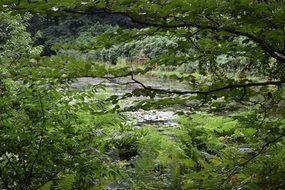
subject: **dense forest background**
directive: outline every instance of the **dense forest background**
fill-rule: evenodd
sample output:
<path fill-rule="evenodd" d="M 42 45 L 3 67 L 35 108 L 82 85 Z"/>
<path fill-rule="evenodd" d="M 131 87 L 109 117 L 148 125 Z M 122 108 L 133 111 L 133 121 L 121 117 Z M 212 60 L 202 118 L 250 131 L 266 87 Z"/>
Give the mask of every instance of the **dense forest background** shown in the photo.
<path fill-rule="evenodd" d="M 285 93 L 284 89 L 285 77 L 285 1 L 211 0 L 207 1 L 187 0 L 168 1 L 164 0 L 77 1 L 69 0 L 56 1 L 52 0 L 23 1 L 2 0 L 0 6 L 0 189 L 11 190 L 39 189 L 43 190 L 94 189 L 238 189 L 285 189 L 285 140 Z"/>

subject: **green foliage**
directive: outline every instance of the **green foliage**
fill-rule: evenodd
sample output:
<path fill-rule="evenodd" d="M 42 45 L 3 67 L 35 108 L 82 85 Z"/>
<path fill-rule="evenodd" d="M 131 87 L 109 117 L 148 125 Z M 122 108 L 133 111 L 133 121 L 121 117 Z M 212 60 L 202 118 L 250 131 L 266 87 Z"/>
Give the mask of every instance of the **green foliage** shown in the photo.
<path fill-rule="evenodd" d="M 201 169 L 196 170 L 193 174 L 188 174 L 186 175 L 189 180 L 186 181 L 191 188 L 211 188 L 211 185 L 216 187 L 220 186 L 222 190 L 230 187 L 241 187 L 247 189 L 256 188 L 261 189 L 275 186 L 275 179 L 271 178 L 271 180 L 267 181 L 267 185 L 257 182 L 259 179 L 263 179 L 268 174 L 257 172 L 257 167 L 262 167 L 258 163 L 265 159 L 269 165 L 273 164 L 274 166 L 275 161 L 268 159 L 268 155 L 271 155 L 271 151 L 277 150 L 275 146 L 270 147 L 266 152 L 266 154 L 259 155 L 252 163 L 247 163 L 247 161 L 256 154 L 261 147 L 260 142 L 264 140 L 262 129 L 266 131 L 267 125 L 260 125 L 261 119 L 256 118 L 256 114 L 250 113 L 242 113 L 237 117 L 243 117 L 243 119 L 234 120 L 229 118 L 219 117 L 207 115 L 195 115 L 191 117 L 191 121 L 181 117 L 182 131 L 179 131 L 178 136 L 184 147 L 184 149 L 188 155 L 192 155 Z M 276 179 L 278 182 L 282 174 L 278 172 L 276 174 Z M 204 175 L 209 176 L 203 179 L 208 181 L 198 182 L 202 179 L 199 177 Z M 200 159 L 204 157 L 207 161 L 207 164 Z M 275 121 L 269 121 L 268 125 L 272 125 Z M 256 168 L 254 169 L 249 172 L 249 168 Z M 282 158 L 281 153 L 277 157 Z M 236 167 L 242 167 L 237 170 Z M 244 123 L 248 122 L 248 126 Z M 226 184 L 227 179 L 229 184 Z"/>
<path fill-rule="evenodd" d="M 281 86 L 284 82 L 284 1 L 215 0 L 205 1 L 192 0 L 160 1 L 130 0 L 110 1 L 7 1 L 3 0 L 0 4 L 0 26 L 0 177 L 0 188 L 7 189 L 182 189 L 284 189 L 284 135 L 284 90 Z M 32 36 L 26 30 L 30 16 L 27 11 L 58 17 L 74 13 L 86 14 L 119 15 L 139 25 L 137 29 L 101 24 L 85 17 L 59 19 L 59 26 L 54 25 L 43 30 L 34 36 L 44 40 L 42 45 L 51 46 L 58 52 L 58 56 L 40 57 L 42 46 L 35 46 Z M 139 98 L 128 110 L 174 109 L 179 108 L 190 109 L 190 114 L 178 117 L 179 127 L 171 129 L 165 128 L 162 133 L 150 128 L 134 128 L 123 114 L 118 102 L 128 98 Z M 152 64 L 164 71 L 173 71 L 182 70 L 178 76 L 170 76 L 189 85 L 189 91 L 162 89 L 147 86 L 135 79 L 136 75 L 145 74 L 150 71 L 149 67 L 130 68 L 128 65 L 111 67 L 97 62 L 112 62 L 119 57 L 132 57 L 142 53 L 146 54 Z M 77 89 L 71 88 L 69 83 L 78 76 L 103 77 L 111 77 L 131 76 L 131 83 L 135 83 L 143 87 L 121 96 L 116 95 L 108 97 L 100 93 L 100 86 Z M 22 16 L 14 13 L 24 13 Z"/>
<path fill-rule="evenodd" d="M 70 42 L 63 44 L 57 44 L 53 45 L 53 49 L 58 51 L 58 54 L 62 56 L 67 56 L 90 61 L 109 62 L 113 60 L 117 61 L 118 58 L 122 57 L 124 58 L 137 56 L 143 53 L 143 55 L 149 58 L 154 58 L 159 56 L 164 53 L 165 49 L 175 46 L 175 41 L 167 37 L 159 36 L 152 36 L 141 39 L 134 40 L 127 43 L 122 43 L 111 47 L 106 49 L 98 46 L 97 41 L 101 36 L 97 34 L 91 34 L 91 32 L 82 32 L 79 37 L 74 40 L 70 39 L 68 41 Z M 109 30 L 105 29 L 105 33 L 115 32 L 116 28 L 110 28 Z M 95 28 L 105 27 L 97 23 L 98 26 Z M 102 40 L 108 40 L 106 39 L 99 39 Z M 96 50 L 93 50 L 95 46 Z"/>
<path fill-rule="evenodd" d="M 66 184 L 68 189 L 71 189 L 71 181 L 76 181 L 76 188 L 87 188 L 92 186 L 92 179 L 101 176 L 115 176 L 109 171 L 112 170 L 110 161 L 105 159 L 104 152 L 96 152 L 97 147 L 100 140 L 98 133 L 102 128 L 114 126 L 123 121 L 123 119 L 120 115 L 115 113 L 107 115 L 99 114 L 105 111 L 109 105 L 103 103 L 101 98 L 94 89 L 83 91 L 77 91 L 69 89 L 67 85 L 63 84 L 65 78 L 60 79 L 40 78 L 48 71 L 35 73 L 40 70 L 34 70 L 34 63 L 27 63 L 23 60 L 30 59 L 34 56 L 32 52 L 28 52 L 28 54 L 21 54 L 22 65 L 16 65 L 20 72 L 13 74 L 15 66 L 9 67 L 14 60 L 13 56 L 2 60 L 1 69 L 6 72 L 3 72 L 8 78 L 1 78 L 0 129 L 1 133 L 0 137 L 2 142 L 0 148 L 1 152 L 1 161 L 0 165 L 1 169 L 1 188 L 14 189 L 22 189 L 30 188 L 35 189 L 40 187 L 49 189 L 50 184 L 49 182 L 71 173 L 74 179 L 69 177 L 63 179 L 62 183 L 59 183 L 58 188 L 62 189 Z M 10 16 L 9 22 L 13 21 L 17 22 L 18 16 Z M 35 58 L 33 62 L 38 62 Z"/>
<path fill-rule="evenodd" d="M 48 182 L 39 189 L 40 190 L 50 190 L 52 185 L 52 184 L 51 180 L 50 182 Z"/>
<path fill-rule="evenodd" d="M 30 34 L 26 30 L 27 22 L 30 16 L 27 14 L 23 16 L 18 15 L 16 16 L 12 16 L 11 13 L 7 13 L 1 12 L 0 15 L 0 52 L 0 61 L 2 64 L 6 62 L 15 62 L 12 64 L 18 63 L 21 59 L 25 58 L 29 58 L 40 54 L 41 50 L 41 46 L 33 47 L 33 42 Z"/>
<path fill-rule="evenodd" d="M 73 186 L 74 180 L 75 182 L 75 177 L 72 175 L 68 175 L 66 176 L 62 179 L 61 179 L 57 185 L 56 184 L 55 190 L 71 190 Z"/>
<path fill-rule="evenodd" d="M 59 172 L 76 172 L 80 176 L 77 180 L 88 183 L 88 177 L 95 175 L 104 175 L 109 172 L 103 169 L 100 158 L 104 153 L 92 154 L 91 146 L 95 148 L 98 141 L 97 131 L 105 127 L 116 125 L 120 120 L 116 114 L 111 115 L 95 116 L 91 115 L 97 112 L 100 112 L 104 105 L 99 105 L 100 101 L 94 97 L 93 91 L 89 92 L 79 93 L 73 92 L 59 93 L 55 90 L 45 89 L 46 80 L 43 84 L 34 84 L 29 82 L 23 86 L 21 84 L 11 83 L 14 90 L 10 90 L 1 96 L 2 101 L 1 104 L 1 140 L 6 143 L 1 145 L 1 156 L 4 161 L 1 165 L 2 174 L 7 183 L 12 185 L 16 188 L 33 184 L 35 187 L 48 181 Z M 6 84 L 5 88 L 12 88 Z M 51 88 L 60 88 L 55 86 L 51 86 Z M 46 171 L 40 173 L 38 171 Z"/>
<path fill-rule="evenodd" d="M 50 46 L 53 50 L 61 52 L 68 49 L 83 50 L 88 49 L 93 42 L 94 44 L 94 37 L 95 37 L 105 32 L 111 32 L 115 31 L 117 27 L 113 27 L 113 26 L 101 23 L 95 20 L 92 20 L 85 17 L 80 17 L 78 18 L 71 18 L 66 20 L 58 25 L 48 27 L 42 30 L 44 37 L 47 41 L 45 43 Z"/>

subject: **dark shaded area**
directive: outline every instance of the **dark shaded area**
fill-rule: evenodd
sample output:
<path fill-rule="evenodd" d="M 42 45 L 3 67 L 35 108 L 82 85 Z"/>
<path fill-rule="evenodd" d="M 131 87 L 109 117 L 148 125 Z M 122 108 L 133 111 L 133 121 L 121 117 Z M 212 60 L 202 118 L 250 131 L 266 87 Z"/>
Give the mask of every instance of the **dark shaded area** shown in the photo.
<path fill-rule="evenodd" d="M 58 40 L 68 41 L 68 38 L 75 38 L 79 36 L 81 32 L 83 32 L 97 23 L 104 25 L 110 25 L 111 28 L 117 26 L 130 29 L 133 28 L 142 28 L 143 26 L 139 24 L 132 22 L 130 18 L 122 15 L 115 15 L 104 13 L 105 14 L 93 15 L 85 15 L 71 14 L 68 16 L 60 16 L 62 17 L 45 15 L 45 16 L 37 14 L 33 14 L 29 22 L 29 25 L 27 29 L 29 33 L 31 33 L 34 38 L 35 36 L 35 45 L 43 45 L 44 47 L 43 51 L 41 55 L 44 56 L 49 56 L 54 55 L 57 53 L 50 48 Z M 36 36 L 38 31 L 41 31 L 41 36 Z M 116 60 L 112 60 L 111 64 L 116 64 Z"/>

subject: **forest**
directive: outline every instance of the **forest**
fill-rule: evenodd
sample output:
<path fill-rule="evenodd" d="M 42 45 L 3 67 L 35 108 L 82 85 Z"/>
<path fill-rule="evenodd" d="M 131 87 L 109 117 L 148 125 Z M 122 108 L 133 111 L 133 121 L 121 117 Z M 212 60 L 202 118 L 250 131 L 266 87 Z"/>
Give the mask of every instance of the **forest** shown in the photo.
<path fill-rule="evenodd" d="M 217 190 L 285 190 L 285 184 L 285 1 L 280 0 L 8 0 L 0 0 L 0 189 L 7 190 Z"/>

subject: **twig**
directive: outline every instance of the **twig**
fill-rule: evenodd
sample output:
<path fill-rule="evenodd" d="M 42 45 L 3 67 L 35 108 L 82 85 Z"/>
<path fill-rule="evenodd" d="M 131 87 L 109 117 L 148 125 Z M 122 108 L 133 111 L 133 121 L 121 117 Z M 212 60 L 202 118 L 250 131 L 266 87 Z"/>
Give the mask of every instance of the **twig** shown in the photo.
<path fill-rule="evenodd" d="M 220 23 L 219 23 L 213 19 L 209 16 L 205 16 L 205 18 L 206 18 L 210 21 L 214 23 L 215 25 L 220 26 Z"/>
<path fill-rule="evenodd" d="M 249 159 L 244 162 L 238 166 L 242 167 L 245 166 L 247 164 L 258 156 L 270 145 L 277 142 L 284 137 L 285 137 L 285 133 L 279 136 L 273 140 L 268 142 L 264 145 L 262 147 L 258 152 L 259 153 L 257 153 Z"/>
<path fill-rule="evenodd" d="M 243 87 L 243 93 L 239 100 L 240 101 L 241 101 L 245 98 L 246 94 L 246 87 Z"/>
<path fill-rule="evenodd" d="M 0 170 L 0 178 L 2 181 L 6 189 L 9 190 L 10 189 L 7 182 L 2 175 L 2 173 Z"/>
<path fill-rule="evenodd" d="M 198 29 L 198 30 L 193 33 L 191 33 L 191 36 L 190 34 L 189 38 L 193 37 L 197 34 L 203 30 Z"/>
<path fill-rule="evenodd" d="M 268 142 L 262 146 L 260 150 L 254 155 L 247 160 L 242 163 L 237 165 L 233 168 L 231 172 L 228 176 L 229 179 L 236 171 L 242 167 L 243 167 L 253 160 L 257 157 L 262 154 L 262 153 L 266 148 L 272 144 L 277 142 L 284 137 L 285 137 L 285 133 L 284 133 L 273 140 Z"/>
<path fill-rule="evenodd" d="M 200 106 L 198 107 L 202 107 L 207 103 L 208 99 L 208 94 L 207 92 L 204 96 L 204 98 Z"/>
<path fill-rule="evenodd" d="M 41 95 L 42 94 L 38 93 L 39 100 L 42 116 L 43 122 L 43 126 L 41 130 L 40 139 L 40 141 L 37 149 L 37 153 L 34 160 L 33 161 L 30 169 L 26 179 L 27 187 L 31 184 L 32 179 L 33 171 L 35 164 L 38 159 L 38 157 L 39 157 L 43 142 L 44 128 L 46 120 L 44 108 Z"/>
<path fill-rule="evenodd" d="M 133 81 L 122 83 L 115 81 L 114 80 L 110 78 L 106 78 L 107 80 L 113 83 L 120 85 L 126 85 L 133 84 L 137 84 L 137 82 Z"/>
<path fill-rule="evenodd" d="M 18 179 L 19 183 L 20 189 L 24 189 L 22 185 L 22 183 L 21 178 L 18 171 L 17 170 L 14 166 L 10 159 L 7 155 L 6 152 L 2 152 L 3 155 L 4 153 L 4 155 L 13 171 L 14 171 Z"/>
<path fill-rule="evenodd" d="M 145 89 L 152 91 L 155 90 L 153 88 L 149 86 L 145 86 L 142 82 L 139 81 L 134 78 L 134 74 L 132 74 L 131 77 L 132 80 L 136 83 L 140 85 Z"/>
<path fill-rule="evenodd" d="M 205 54 L 205 51 L 202 51 L 200 47 L 195 43 L 191 37 L 189 39 L 193 46 L 200 52 L 204 54 Z"/>

